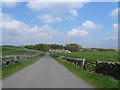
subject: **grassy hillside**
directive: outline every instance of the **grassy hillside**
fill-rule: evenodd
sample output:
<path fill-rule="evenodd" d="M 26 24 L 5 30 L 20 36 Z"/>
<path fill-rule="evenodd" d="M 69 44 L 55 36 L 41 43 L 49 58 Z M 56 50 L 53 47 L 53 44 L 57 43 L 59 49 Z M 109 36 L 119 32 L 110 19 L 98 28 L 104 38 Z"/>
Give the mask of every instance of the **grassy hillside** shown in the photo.
<path fill-rule="evenodd" d="M 0 46 L 0 50 L 1 48 L 0 53 L 0 54 L 5 55 L 30 55 L 35 54 L 41 52 L 41 51 L 34 50 L 30 50 L 23 47 L 13 46 Z"/>
<path fill-rule="evenodd" d="M 120 59 L 118 59 L 118 52 L 74 52 L 70 53 L 52 53 L 57 56 L 60 55 L 73 58 L 85 58 L 89 60 L 94 61 L 98 60 L 105 61 L 113 62 L 120 61 Z M 120 57 L 119 56 L 119 58 L 120 58 Z"/>

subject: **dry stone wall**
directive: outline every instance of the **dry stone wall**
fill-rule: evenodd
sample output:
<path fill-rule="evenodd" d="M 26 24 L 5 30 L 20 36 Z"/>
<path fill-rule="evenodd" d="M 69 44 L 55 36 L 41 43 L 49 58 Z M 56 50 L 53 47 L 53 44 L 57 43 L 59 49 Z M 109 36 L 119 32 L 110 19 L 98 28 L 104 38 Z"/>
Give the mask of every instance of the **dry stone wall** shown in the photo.
<path fill-rule="evenodd" d="M 95 72 L 98 73 L 105 75 L 106 75 L 114 77 L 118 79 L 120 79 L 120 62 L 116 62 L 112 63 L 114 62 L 109 62 L 97 61 L 96 63 L 96 67 Z"/>
<path fill-rule="evenodd" d="M 73 63 L 81 67 L 85 67 L 84 66 L 86 59 L 74 58 L 67 57 L 61 56 L 59 57 L 71 63 Z"/>
<path fill-rule="evenodd" d="M 67 61 L 71 63 L 73 63 L 85 69 L 86 70 L 97 73 L 105 75 L 114 77 L 115 78 L 120 80 L 120 62 L 108 62 L 100 61 L 92 62 L 85 59 L 76 58 L 78 59 L 74 58 L 73 58 L 62 56 L 58 57 L 61 58 L 62 58 L 62 59 Z"/>
<path fill-rule="evenodd" d="M 11 63 L 15 64 L 16 63 L 22 62 L 33 59 L 41 55 L 44 55 L 41 53 L 37 53 L 39 54 L 31 55 L 24 55 L 10 56 L 1 56 L 0 58 L 0 62 L 2 66 L 6 66 L 10 64 Z"/>

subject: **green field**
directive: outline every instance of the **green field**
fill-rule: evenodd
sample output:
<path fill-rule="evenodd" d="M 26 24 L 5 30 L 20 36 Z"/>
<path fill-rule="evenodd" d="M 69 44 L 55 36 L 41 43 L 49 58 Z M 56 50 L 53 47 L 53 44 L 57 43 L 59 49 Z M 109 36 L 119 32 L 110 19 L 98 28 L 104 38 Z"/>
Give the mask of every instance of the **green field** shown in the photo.
<path fill-rule="evenodd" d="M 102 61 L 115 62 L 119 62 L 120 61 L 120 57 L 118 56 L 118 52 L 74 52 L 70 53 L 51 53 L 55 56 L 60 56 L 61 55 L 62 56 L 74 58 L 84 58 L 88 60 L 93 61 L 99 60 Z"/>
<path fill-rule="evenodd" d="M 38 53 L 41 53 L 41 51 L 33 50 L 27 49 L 23 47 L 13 46 L 1 46 L 0 49 L 1 49 L 0 52 L 1 55 L 30 55 Z"/>

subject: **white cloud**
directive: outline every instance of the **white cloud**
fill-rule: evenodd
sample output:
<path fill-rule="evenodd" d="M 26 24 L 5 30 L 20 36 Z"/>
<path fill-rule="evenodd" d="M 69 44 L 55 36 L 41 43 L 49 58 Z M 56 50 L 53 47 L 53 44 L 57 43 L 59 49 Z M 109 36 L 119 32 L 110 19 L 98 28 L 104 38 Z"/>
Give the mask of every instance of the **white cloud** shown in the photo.
<path fill-rule="evenodd" d="M 118 34 L 118 24 L 116 23 L 115 22 L 112 26 L 112 30 L 109 32 L 106 33 L 109 35 L 114 35 Z"/>
<path fill-rule="evenodd" d="M 0 12 L 2 12 L 2 8 L 0 8 Z"/>
<path fill-rule="evenodd" d="M 77 27 L 77 28 L 72 29 L 72 30 L 67 32 L 67 38 L 81 37 L 85 37 L 89 35 L 91 31 L 91 29 L 97 29 L 95 30 L 100 29 L 102 29 L 102 25 L 98 24 L 100 25 L 94 23 L 93 21 L 87 20 L 87 21 L 82 24 L 82 25 Z"/>
<path fill-rule="evenodd" d="M 70 10 L 70 13 L 74 16 L 78 16 L 79 15 L 77 11 L 78 10 Z"/>
<path fill-rule="evenodd" d="M 30 26 L 23 22 L 16 20 L 12 18 L 9 19 L 8 17 L 8 20 L 6 19 L 2 21 L 2 32 L 3 40 L 3 44 L 12 44 L 17 45 L 37 43 L 43 43 L 48 42 L 48 43 L 52 42 L 56 39 L 55 37 L 61 33 L 57 30 L 53 28 L 48 25 L 44 25 L 39 27 L 39 26 L 30 27 Z M 10 17 L 9 14 L 5 14 L 1 16 L 7 15 L 5 16 Z"/>
<path fill-rule="evenodd" d="M 28 2 L 27 7 L 33 10 L 37 10 L 40 11 L 46 9 L 52 10 L 63 11 L 61 10 L 66 11 L 73 9 L 84 7 L 83 6 L 84 3 L 72 3 L 66 2 L 54 3 L 56 2 L 52 3 L 46 2 L 48 3 L 44 2 Z"/>
<path fill-rule="evenodd" d="M 21 32 L 25 32 L 26 28 L 27 30 L 29 26 L 23 22 L 22 22 L 15 20 L 10 20 L 8 21 L 3 21 L 2 24 L 3 31 L 4 29 L 9 30 L 16 30 L 16 28 L 19 32 L 23 31 Z"/>
<path fill-rule="evenodd" d="M 43 14 L 39 16 L 38 15 L 38 19 L 43 21 L 45 23 L 49 23 L 58 22 L 62 21 L 62 18 L 57 16 L 53 16 L 52 14 Z"/>
<path fill-rule="evenodd" d="M 27 7 L 32 10 L 39 11 L 47 10 L 51 13 L 53 13 L 57 15 L 63 14 L 63 15 L 67 12 L 75 16 L 79 15 L 78 14 L 76 9 L 81 8 L 83 7 L 86 2 L 76 2 L 78 3 L 72 2 L 53 2 L 55 3 L 49 2 L 28 2 Z"/>
<path fill-rule="evenodd" d="M 86 21 L 86 22 L 82 24 L 82 27 L 86 29 L 102 29 L 102 25 L 98 24 L 100 25 L 98 25 L 93 22 L 89 20 Z"/>
<path fill-rule="evenodd" d="M 114 25 L 113 23 L 112 29 L 113 27 L 113 31 L 117 31 L 118 33 L 118 24 L 116 22 Z"/>
<path fill-rule="evenodd" d="M 0 16 L 2 19 L 0 21 L 5 21 L 12 20 L 13 19 L 13 15 L 5 13 L 0 12 Z"/>
<path fill-rule="evenodd" d="M 114 30 L 118 29 L 118 24 L 116 23 L 113 24 L 113 28 Z"/>
<path fill-rule="evenodd" d="M 67 33 L 67 36 L 70 37 L 84 37 L 88 35 L 88 32 L 85 30 L 81 30 L 73 29 Z"/>
<path fill-rule="evenodd" d="M 20 34 L 22 34 L 26 33 L 27 29 L 28 31 L 30 27 L 26 24 L 23 22 L 16 20 L 15 20 L 8 14 L 3 14 L 2 17 L 3 18 L 2 21 L 2 26 L 3 38 L 6 38 L 10 36 L 11 37 L 19 37 Z M 5 17 L 6 17 L 6 18 L 5 19 Z M 5 36 L 4 37 L 4 35 L 5 35 Z M 9 42 L 9 41 L 8 40 L 8 42 Z"/>
<path fill-rule="evenodd" d="M 48 25 L 47 24 L 45 25 L 41 26 L 43 27 L 34 26 L 34 27 L 30 29 L 30 32 L 38 34 L 36 33 L 40 34 L 44 34 L 42 35 L 46 34 L 52 37 L 54 35 L 59 34 L 59 31 L 54 29 Z"/>
<path fill-rule="evenodd" d="M 103 39 L 108 40 L 118 40 L 118 37 L 114 37 L 116 36 L 112 37 L 106 37 Z"/>
<path fill-rule="evenodd" d="M 27 7 L 32 10 L 40 12 L 46 11 L 49 12 L 50 15 L 44 14 L 38 17 L 40 20 L 44 21 L 44 23 L 58 22 L 64 20 L 62 19 L 67 20 L 72 20 L 76 18 L 74 17 L 79 15 L 77 10 L 80 8 L 82 8 L 84 5 L 85 4 L 89 2 L 83 2 L 85 1 L 81 0 L 81 2 L 64 2 L 65 1 L 63 0 L 63 2 L 52 2 L 53 1 L 49 2 L 46 2 L 42 1 L 44 2 L 39 2 L 39 0 L 35 0 L 37 1 L 29 2 L 27 3 Z M 85 0 L 88 1 L 90 0 Z M 46 16 L 43 16 L 44 15 Z"/>
<path fill-rule="evenodd" d="M 109 33 L 108 31 L 107 34 L 108 36 L 103 39 L 106 40 L 112 41 L 110 40 L 114 41 L 112 40 L 118 40 L 118 25 L 119 24 L 115 23 L 112 25 L 112 29 Z"/>
<path fill-rule="evenodd" d="M 118 13 L 120 13 L 120 8 L 116 8 L 116 9 L 114 9 L 113 11 L 111 11 L 111 13 L 108 15 L 114 18 L 114 19 L 118 19 Z M 118 12 L 119 11 L 119 12 Z"/>
<path fill-rule="evenodd" d="M 19 31 L 23 31 L 24 32 L 25 28 L 28 28 L 29 26 L 23 22 L 13 19 L 14 18 L 13 15 L 10 14 L 7 14 L 7 13 L 0 13 L 0 17 L 2 17 L 1 22 L 2 22 L 2 28 L 3 30 L 12 30 L 13 31 L 17 29 L 17 30 L 20 29 Z M 24 27 L 25 27 L 25 28 Z"/>

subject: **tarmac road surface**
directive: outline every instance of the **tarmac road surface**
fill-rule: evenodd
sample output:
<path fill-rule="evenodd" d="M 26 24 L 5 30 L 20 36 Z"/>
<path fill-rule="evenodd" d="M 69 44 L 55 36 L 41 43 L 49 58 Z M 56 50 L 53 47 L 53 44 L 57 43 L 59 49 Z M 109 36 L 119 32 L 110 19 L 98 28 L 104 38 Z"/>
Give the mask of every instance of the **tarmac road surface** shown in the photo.
<path fill-rule="evenodd" d="M 17 72 L 6 78 L 2 80 L 2 88 L 94 88 L 91 86 L 86 82 L 79 78 L 75 75 L 72 73 L 67 69 L 56 61 L 47 53 L 45 56 L 33 64 Z"/>

